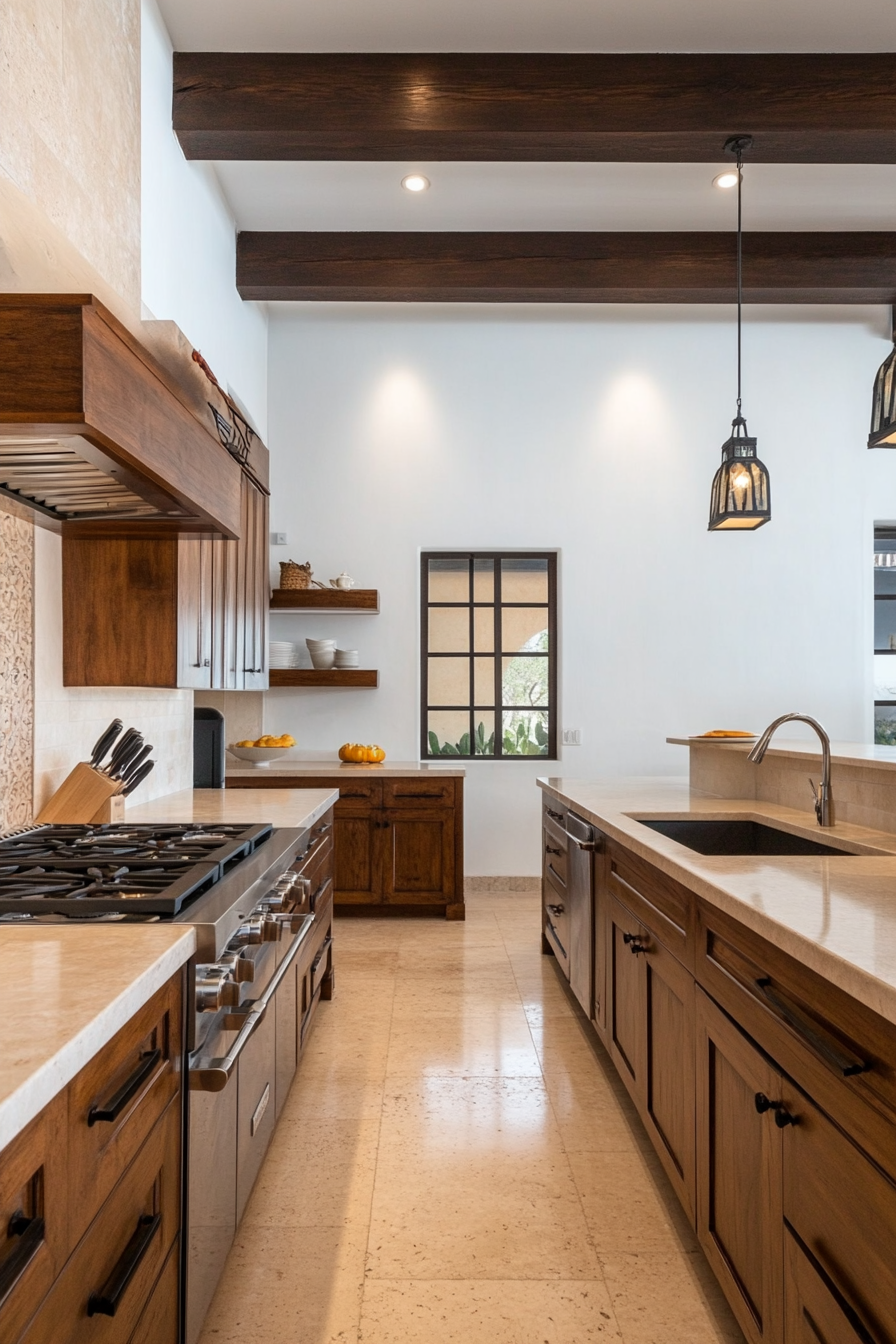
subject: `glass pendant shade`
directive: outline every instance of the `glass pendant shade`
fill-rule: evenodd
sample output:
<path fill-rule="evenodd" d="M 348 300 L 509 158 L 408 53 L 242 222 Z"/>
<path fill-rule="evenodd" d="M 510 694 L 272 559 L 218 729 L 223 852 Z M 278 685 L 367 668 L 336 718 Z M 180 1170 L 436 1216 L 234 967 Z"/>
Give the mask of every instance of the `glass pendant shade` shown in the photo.
<path fill-rule="evenodd" d="M 874 387 L 871 426 L 867 447 L 872 448 L 886 446 L 896 446 L 896 344 L 894 349 L 881 366 L 876 376 Z"/>
<path fill-rule="evenodd" d="M 710 513 L 708 530 L 754 530 L 770 520 L 770 485 L 768 471 L 756 455 L 757 440 L 746 435 L 746 422 L 739 416 L 733 422 L 734 434 L 722 445 L 722 462 L 712 482 Z"/>

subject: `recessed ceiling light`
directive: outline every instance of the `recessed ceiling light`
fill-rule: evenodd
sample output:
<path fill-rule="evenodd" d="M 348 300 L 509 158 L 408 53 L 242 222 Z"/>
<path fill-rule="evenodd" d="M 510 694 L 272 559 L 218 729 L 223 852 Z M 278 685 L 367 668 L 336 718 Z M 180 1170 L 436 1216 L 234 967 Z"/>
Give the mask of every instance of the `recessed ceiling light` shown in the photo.
<path fill-rule="evenodd" d="M 401 186 L 406 190 L 412 192 L 422 192 L 429 188 L 430 182 L 428 178 L 421 174 L 414 173 L 404 177 L 401 182 Z"/>
<path fill-rule="evenodd" d="M 715 186 L 724 189 L 729 189 L 737 186 L 738 180 L 738 173 L 736 169 L 728 169 L 714 177 L 712 183 Z"/>

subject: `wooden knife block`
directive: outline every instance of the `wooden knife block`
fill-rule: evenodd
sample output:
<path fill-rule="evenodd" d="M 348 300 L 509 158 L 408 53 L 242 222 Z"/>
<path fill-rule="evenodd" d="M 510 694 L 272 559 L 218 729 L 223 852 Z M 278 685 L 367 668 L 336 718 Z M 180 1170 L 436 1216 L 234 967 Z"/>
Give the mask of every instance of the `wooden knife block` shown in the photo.
<path fill-rule="evenodd" d="M 35 819 L 35 823 L 84 823 L 117 819 L 111 815 L 106 815 L 118 801 L 114 796 L 120 787 L 120 781 L 111 779 L 85 762 L 77 764 L 61 786 L 47 802 Z M 121 796 L 120 803 L 123 815 L 124 800 Z"/>

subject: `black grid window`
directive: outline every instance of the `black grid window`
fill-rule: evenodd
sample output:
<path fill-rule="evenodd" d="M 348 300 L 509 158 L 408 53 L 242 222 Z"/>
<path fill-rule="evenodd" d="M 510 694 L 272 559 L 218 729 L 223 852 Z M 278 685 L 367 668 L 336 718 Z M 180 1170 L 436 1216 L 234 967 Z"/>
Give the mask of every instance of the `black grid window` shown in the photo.
<path fill-rule="evenodd" d="M 479 552 L 425 552 L 422 556 L 421 590 L 422 612 L 422 669 L 421 756 L 426 759 L 445 757 L 522 759 L 528 757 L 556 758 L 556 554 L 552 552 L 511 553 Z"/>

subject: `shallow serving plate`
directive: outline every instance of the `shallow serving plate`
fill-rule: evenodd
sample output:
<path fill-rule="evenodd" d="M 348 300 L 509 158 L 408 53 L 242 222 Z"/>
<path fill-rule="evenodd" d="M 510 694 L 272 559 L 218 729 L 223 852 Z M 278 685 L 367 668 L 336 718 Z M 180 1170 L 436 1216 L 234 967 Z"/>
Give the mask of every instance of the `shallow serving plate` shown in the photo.
<path fill-rule="evenodd" d="M 747 745 L 751 746 L 758 741 L 758 734 L 748 736 L 732 737 L 722 737 L 702 735 L 689 735 L 687 740 L 691 743 L 733 745 Z"/>
<path fill-rule="evenodd" d="M 267 767 L 274 760 L 285 755 L 291 749 L 287 747 L 255 747 L 249 748 L 229 745 L 228 750 L 237 758 L 248 762 L 257 767 Z"/>

